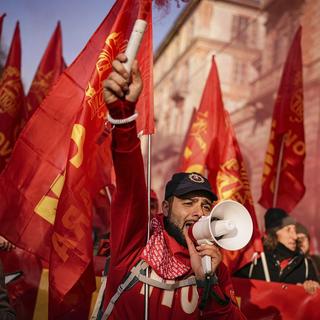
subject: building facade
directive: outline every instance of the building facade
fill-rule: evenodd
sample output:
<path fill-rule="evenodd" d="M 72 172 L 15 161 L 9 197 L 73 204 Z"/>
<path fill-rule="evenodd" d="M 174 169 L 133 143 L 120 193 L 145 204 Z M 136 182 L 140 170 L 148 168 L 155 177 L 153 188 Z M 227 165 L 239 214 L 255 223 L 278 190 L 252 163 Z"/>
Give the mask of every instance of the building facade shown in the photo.
<path fill-rule="evenodd" d="M 293 38 L 298 27 L 302 25 L 303 78 L 304 92 L 304 119 L 306 152 L 304 180 L 306 187 L 306 193 L 292 213 L 298 221 L 306 225 L 312 235 L 314 251 L 319 252 L 320 236 L 320 222 L 317 218 L 320 201 L 317 193 L 320 183 L 320 163 L 319 158 L 320 150 L 320 31 L 316 22 L 320 17 L 320 2 L 311 0 L 294 0 L 289 2 L 284 0 L 269 0 L 262 3 L 266 15 L 265 30 L 265 44 L 261 55 L 259 76 L 251 85 L 251 98 L 249 102 L 231 115 L 232 120 L 242 152 L 246 159 L 249 170 L 250 180 L 260 225 L 263 226 L 263 215 L 265 211 L 257 202 L 260 196 L 262 171 L 266 148 L 269 140 L 271 120 L 275 100 L 286 57 Z"/>
<path fill-rule="evenodd" d="M 215 55 L 219 71 L 225 105 L 229 112 L 240 109 L 250 98 L 250 82 L 257 77 L 257 72 L 253 64 L 261 54 L 264 35 L 264 17 L 256 1 L 227 1 L 198 0 L 190 1 L 183 11 L 165 40 L 160 46 L 156 54 L 155 60 L 154 73 L 156 133 L 153 138 L 152 163 L 152 173 L 153 187 L 157 190 L 162 190 L 165 182 L 175 170 L 180 156 L 185 135 L 189 125 L 193 109 L 198 107 L 211 64 L 212 55 Z"/>
<path fill-rule="evenodd" d="M 299 25 L 302 25 L 302 38 L 304 81 L 304 100 L 306 151 L 305 174 L 306 194 L 292 213 L 298 220 L 307 224 L 314 239 L 320 241 L 320 219 L 317 219 L 320 197 L 316 195 L 320 184 L 320 33 L 317 23 L 320 18 L 320 2 L 312 0 L 293 0 L 235 1 L 204 0 L 190 2 L 177 20 L 171 31 L 156 53 L 154 74 L 155 84 L 155 97 L 156 133 L 153 139 L 152 160 L 152 184 L 157 191 L 163 190 L 164 184 L 175 170 L 182 150 L 184 138 L 188 127 L 193 108 L 197 108 L 211 63 L 211 56 L 215 54 L 220 78 L 225 108 L 230 112 L 232 123 L 246 164 L 260 227 L 264 228 L 263 217 L 265 210 L 258 203 L 261 191 L 261 182 L 265 153 L 269 138 L 272 112 L 285 60 L 294 35 Z M 314 240 L 314 249 L 318 252 L 318 243 Z"/>

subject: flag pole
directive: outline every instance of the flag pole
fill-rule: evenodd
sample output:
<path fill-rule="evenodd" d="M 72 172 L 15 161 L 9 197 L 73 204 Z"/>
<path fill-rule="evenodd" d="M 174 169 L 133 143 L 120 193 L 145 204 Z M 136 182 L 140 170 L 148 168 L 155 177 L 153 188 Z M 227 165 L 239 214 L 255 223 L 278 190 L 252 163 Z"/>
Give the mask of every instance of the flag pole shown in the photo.
<path fill-rule="evenodd" d="M 284 143 L 284 135 L 281 140 L 281 144 L 277 166 L 277 171 L 276 176 L 275 187 L 273 197 L 273 207 L 276 207 L 278 196 L 279 186 L 281 170 L 282 161 L 283 157 Z M 270 282 L 270 276 L 267 264 L 266 257 L 264 252 L 265 251 L 261 252 L 261 260 L 266 281 L 269 282 Z"/>
<path fill-rule="evenodd" d="M 131 71 L 132 64 L 136 56 L 138 51 L 145 31 L 147 26 L 147 22 L 143 19 L 137 19 L 134 24 L 133 29 L 130 36 L 125 53 L 127 60 L 124 64 L 125 69 L 130 73 Z M 150 209 L 151 181 L 151 136 L 152 135 L 148 134 L 148 144 L 147 167 L 147 185 L 148 207 L 148 215 L 147 236 L 147 242 L 150 237 Z M 148 318 L 148 313 L 149 285 L 144 283 L 145 303 L 145 320 L 149 319 Z M 149 278 L 149 272 L 147 267 L 146 272 L 146 277 Z"/>
<path fill-rule="evenodd" d="M 276 207 L 277 203 L 279 187 L 280 178 L 283 155 L 284 145 L 285 136 L 283 136 L 281 140 L 281 144 L 277 166 L 277 170 L 276 177 L 274 192 L 273 197 L 273 207 Z M 269 282 L 270 282 L 270 276 L 264 251 L 261 254 L 261 259 L 264 272 L 266 281 Z"/>
<path fill-rule="evenodd" d="M 97 299 L 91 315 L 90 320 L 95 320 L 98 318 L 98 314 L 100 309 L 103 302 L 103 298 L 105 291 L 107 281 L 106 266 L 108 262 L 107 263 L 107 258 L 106 261 L 105 266 L 101 279 L 101 284 L 100 289 L 98 293 Z M 110 190 L 108 186 L 106 186 L 105 185 L 104 190 L 106 193 L 106 197 L 109 201 L 111 207 L 112 198 Z"/>
<path fill-rule="evenodd" d="M 273 198 L 273 207 L 276 207 L 278 195 L 279 185 L 281 170 L 282 160 L 283 156 L 284 144 L 284 137 L 286 136 L 283 136 L 281 140 L 281 145 L 280 149 L 278 162 L 277 165 L 277 169 L 275 185 L 274 193 Z"/>
<path fill-rule="evenodd" d="M 111 206 L 112 198 L 111 193 L 108 186 L 104 186 L 106 187 L 104 188 L 106 192 L 108 200 L 109 200 Z"/>
<path fill-rule="evenodd" d="M 148 205 L 148 215 L 147 234 L 147 242 L 149 241 L 150 235 L 150 230 L 151 210 L 151 143 L 152 139 L 151 134 L 147 134 L 147 142 L 148 146 L 147 153 L 147 185 Z M 145 315 L 144 320 L 148 320 L 149 306 L 149 286 L 146 282 L 144 285 L 145 301 Z M 146 272 L 146 276 L 148 279 L 149 275 L 149 270 L 147 267 Z"/>
<path fill-rule="evenodd" d="M 270 282 L 270 276 L 267 264 L 265 253 L 263 250 L 261 253 L 261 260 L 262 264 L 265 277 L 265 280 L 268 282 Z"/>

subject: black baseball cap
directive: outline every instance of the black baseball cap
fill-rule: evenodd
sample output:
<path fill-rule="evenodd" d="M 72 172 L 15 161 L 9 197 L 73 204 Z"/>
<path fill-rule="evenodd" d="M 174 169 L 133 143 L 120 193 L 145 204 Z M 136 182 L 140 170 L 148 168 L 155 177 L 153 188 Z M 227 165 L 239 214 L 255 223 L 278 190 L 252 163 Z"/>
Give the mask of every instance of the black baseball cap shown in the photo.
<path fill-rule="evenodd" d="M 216 201 L 218 198 L 213 192 L 210 184 L 208 180 L 200 174 L 195 172 L 189 173 L 181 172 L 173 175 L 170 181 L 166 184 L 165 191 L 165 200 L 172 196 L 176 196 L 179 197 L 192 192 L 199 191 L 203 191 L 208 197 L 211 201 Z"/>

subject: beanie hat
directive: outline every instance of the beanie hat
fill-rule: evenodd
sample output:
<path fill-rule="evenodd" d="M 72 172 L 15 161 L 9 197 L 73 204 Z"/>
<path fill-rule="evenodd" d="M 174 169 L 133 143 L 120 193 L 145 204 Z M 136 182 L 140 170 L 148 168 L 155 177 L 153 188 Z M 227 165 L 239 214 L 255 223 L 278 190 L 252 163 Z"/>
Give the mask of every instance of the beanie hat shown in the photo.
<path fill-rule="evenodd" d="M 291 216 L 290 217 L 286 211 L 280 208 L 269 208 L 266 212 L 264 217 L 265 221 L 265 228 L 267 231 L 271 229 L 279 230 L 280 229 L 288 225 L 295 224 L 296 224 L 296 222 Z"/>

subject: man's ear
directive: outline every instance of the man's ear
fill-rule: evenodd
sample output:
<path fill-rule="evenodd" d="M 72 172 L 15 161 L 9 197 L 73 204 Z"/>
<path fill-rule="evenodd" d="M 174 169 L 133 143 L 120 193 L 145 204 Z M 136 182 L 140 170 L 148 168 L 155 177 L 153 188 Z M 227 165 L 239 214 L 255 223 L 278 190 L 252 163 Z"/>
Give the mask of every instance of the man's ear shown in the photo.
<path fill-rule="evenodd" d="M 168 201 L 166 200 L 165 199 L 162 203 L 162 211 L 165 217 L 166 215 L 166 218 L 169 214 L 169 210 L 170 206 Z"/>

